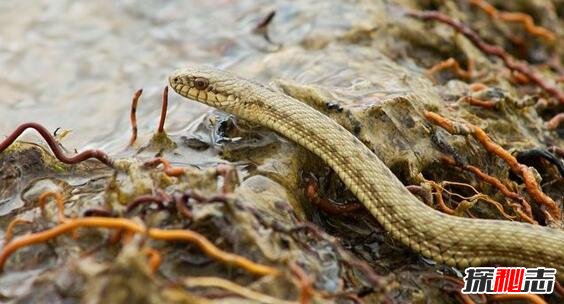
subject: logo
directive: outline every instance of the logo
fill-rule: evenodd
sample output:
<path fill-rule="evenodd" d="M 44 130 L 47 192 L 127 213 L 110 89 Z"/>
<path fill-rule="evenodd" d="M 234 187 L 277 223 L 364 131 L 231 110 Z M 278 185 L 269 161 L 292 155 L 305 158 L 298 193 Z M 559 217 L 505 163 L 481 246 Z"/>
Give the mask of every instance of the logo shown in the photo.
<path fill-rule="evenodd" d="M 540 267 L 536 268 L 510 267 L 470 267 L 465 270 L 464 283 L 464 287 L 461 291 L 465 294 L 497 294 L 520 293 L 543 294 L 549 294 L 553 292 L 555 281 L 556 269 Z"/>

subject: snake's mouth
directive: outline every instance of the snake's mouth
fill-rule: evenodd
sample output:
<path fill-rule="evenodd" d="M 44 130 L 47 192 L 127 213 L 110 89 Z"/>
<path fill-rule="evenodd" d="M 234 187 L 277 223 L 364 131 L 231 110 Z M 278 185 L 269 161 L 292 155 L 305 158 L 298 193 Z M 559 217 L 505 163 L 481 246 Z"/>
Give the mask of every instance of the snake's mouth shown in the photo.
<path fill-rule="evenodd" d="M 182 96 L 193 99 L 197 98 L 197 91 L 192 90 L 192 92 L 191 92 L 190 88 L 190 83 L 181 77 L 177 75 L 173 75 L 169 77 L 169 86 L 176 92 Z"/>
<path fill-rule="evenodd" d="M 193 85 L 190 85 L 190 82 L 184 83 L 185 81 L 182 80 L 177 77 L 171 76 L 169 80 L 169 84 L 172 89 L 180 95 L 187 98 L 197 101 L 206 101 L 200 99 L 199 96 L 202 95 L 201 90 L 196 89 Z"/>
<path fill-rule="evenodd" d="M 180 95 L 189 99 L 197 101 L 209 105 L 217 107 L 222 105 L 226 102 L 231 102 L 237 100 L 231 95 L 227 96 L 216 91 L 206 78 L 198 77 L 182 77 L 173 75 L 169 79 L 169 84 L 172 89 Z"/>
<path fill-rule="evenodd" d="M 171 84 L 170 86 L 174 89 L 173 90 L 182 96 L 185 97 L 192 99 L 196 99 L 197 97 L 197 92 L 192 92 L 192 94 L 190 94 L 190 87 L 182 84 L 178 84 L 174 85 Z"/>

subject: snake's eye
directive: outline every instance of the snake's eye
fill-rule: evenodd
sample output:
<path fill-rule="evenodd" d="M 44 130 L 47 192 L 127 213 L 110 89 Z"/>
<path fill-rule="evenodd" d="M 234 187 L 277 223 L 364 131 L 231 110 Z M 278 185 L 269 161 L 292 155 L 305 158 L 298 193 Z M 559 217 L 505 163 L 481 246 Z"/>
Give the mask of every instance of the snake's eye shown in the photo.
<path fill-rule="evenodd" d="M 196 78 L 194 81 L 195 88 L 199 90 L 204 90 L 208 87 L 209 83 L 209 82 L 207 79 L 203 78 Z"/>

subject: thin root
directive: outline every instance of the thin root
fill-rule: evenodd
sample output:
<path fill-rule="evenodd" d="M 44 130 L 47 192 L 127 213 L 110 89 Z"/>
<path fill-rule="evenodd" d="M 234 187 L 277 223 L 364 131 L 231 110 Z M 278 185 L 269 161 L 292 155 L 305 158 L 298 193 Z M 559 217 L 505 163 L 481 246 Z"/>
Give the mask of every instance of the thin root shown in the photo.
<path fill-rule="evenodd" d="M 293 301 L 289 301 L 278 299 L 262 293 L 257 292 L 248 288 L 237 284 L 231 281 L 224 279 L 216 277 L 196 277 L 192 278 L 186 278 L 182 281 L 185 286 L 189 288 L 198 287 L 212 287 L 221 288 L 229 291 L 250 300 L 253 300 L 261 303 L 270 304 L 297 304 Z"/>
<path fill-rule="evenodd" d="M 164 167 L 164 171 L 166 175 L 177 177 L 182 175 L 187 171 L 183 168 L 179 167 L 173 167 L 168 160 L 165 159 L 161 157 L 158 157 L 153 159 L 146 162 L 145 165 L 146 166 L 150 167 L 157 166 L 161 163 Z"/>
<path fill-rule="evenodd" d="M 469 96 L 465 96 L 460 99 L 465 102 L 466 102 L 471 105 L 480 107 L 491 110 L 496 108 L 496 103 L 492 101 L 488 100 L 482 100 Z"/>
<path fill-rule="evenodd" d="M 520 208 L 514 209 L 516 213 L 518 213 L 523 220 L 532 224 L 538 224 L 533 218 L 531 207 L 529 203 L 520 195 L 512 191 L 506 186 L 497 178 L 487 174 L 480 170 L 480 168 L 471 165 L 467 165 L 457 164 L 453 157 L 443 157 L 441 158 L 447 165 L 457 166 L 469 172 L 470 172 L 483 181 L 493 186 L 499 190 L 503 194 L 507 197 L 519 203 L 524 210 L 524 211 Z"/>
<path fill-rule="evenodd" d="M 155 249 L 148 247 L 144 249 L 144 253 L 148 256 L 149 260 L 149 266 L 152 273 L 155 273 L 158 269 L 162 261 L 161 254 Z"/>
<path fill-rule="evenodd" d="M 168 106 L 168 86 L 165 86 L 162 97 L 162 105 L 160 118 L 157 133 L 164 133 L 164 126 L 166 118 Z"/>
<path fill-rule="evenodd" d="M 531 170 L 527 166 L 520 164 L 514 156 L 502 147 L 491 140 L 484 130 L 472 124 L 463 124 L 455 123 L 435 113 L 426 111 L 425 114 L 426 119 L 443 128 L 452 134 L 471 135 L 489 152 L 503 159 L 509 166 L 512 171 L 522 177 L 527 191 L 534 201 L 544 206 L 548 209 L 550 216 L 548 220 L 559 219 L 561 215 L 559 207 L 550 197 L 543 193 Z"/>
<path fill-rule="evenodd" d="M 129 146 L 130 146 L 134 144 L 137 138 L 138 132 L 136 113 L 136 111 L 139 99 L 143 91 L 142 89 L 138 89 L 133 96 L 131 105 L 130 114 L 130 118 L 132 130 L 131 139 L 130 137 Z"/>
<path fill-rule="evenodd" d="M 550 42 L 554 42 L 556 38 L 555 34 L 549 30 L 543 27 L 535 25 L 533 20 L 531 16 L 527 14 L 519 12 L 500 12 L 493 6 L 487 2 L 483 0 L 470 0 L 470 3 L 477 6 L 485 12 L 491 17 L 500 19 L 504 21 L 521 23 L 529 33 L 534 35 L 539 36 L 544 38 Z"/>
<path fill-rule="evenodd" d="M 428 75 L 432 77 L 437 73 L 443 70 L 451 68 L 455 74 L 462 79 L 469 80 L 472 76 L 473 65 L 473 61 L 471 60 L 468 61 L 468 70 L 462 69 L 458 62 L 454 58 L 450 58 L 436 64 L 430 68 L 427 72 Z"/>
<path fill-rule="evenodd" d="M 491 295 L 488 297 L 492 300 L 497 301 L 509 301 L 522 300 L 526 300 L 530 303 L 535 304 L 545 304 L 547 303 L 544 299 L 537 295 L 533 294 L 494 294 L 496 295 Z"/>
<path fill-rule="evenodd" d="M 556 130 L 564 121 L 564 113 L 559 113 L 549 120 L 545 125 L 545 127 L 549 130 Z"/>
<path fill-rule="evenodd" d="M 289 264 L 291 272 L 298 278 L 300 291 L 299 302 L 301 304 L 305 304 L 309 303 L 313 297 L 314 293 L 313 283 L 302 268 L 297 264 L 293 262 Z"/>
<path fill-rule="evenodd" d="M 64 200 L 62 195 L 60 192 L 44 191 L 38 198 L 38 204 L 41 209 L 43 215 L 45 216 L 46 212 L 45 211 L 45 207 L 48 198 L 53 197 L 55 200 L 57 206 L 58 212 L 58 216 L 59 222 L 63 222 L 65 220 L 64 211 Z"/>
<path fill-rule="evenodd" d="M 6 261 L 12 253 L 21 248 L 50 240 L 60 235 L 82 227 L 89 227 L 119 229 L 124 229 L 130 232 L 144 234 L 153 239 L 170 241 L 177 240 L 187 241 L 194 244 L 202 250 L 206 254 L 226 264 L 240 267 L 251 273 L 258 275 L 274 275 L 278 273 L 277 269 L 268 266 L 255 263 L 244 257 L 223 251 L 216 246 L 203 236 L 193 231 L 177 229 L 166 230 L 154 228 L 147 228 L 131 220 L 122 218 L 90 217 L 84 218 L 68 219 L 53 228 L 43 231 L 23 236 L 16 239 L 5 245 L 0 254 L 0 269 L 2 269 Z"/>
<path fill-rule="evenodd" d="M 13 236 L 13 229 L 14 231 L 16 225 L 25 224 L 30 224 L 33 222 L 19 218 L 16 218 L 10 222 L 7 227 L 4 236 L 4 240 L 7 244 L 8 243 L 12 240 Z"/>

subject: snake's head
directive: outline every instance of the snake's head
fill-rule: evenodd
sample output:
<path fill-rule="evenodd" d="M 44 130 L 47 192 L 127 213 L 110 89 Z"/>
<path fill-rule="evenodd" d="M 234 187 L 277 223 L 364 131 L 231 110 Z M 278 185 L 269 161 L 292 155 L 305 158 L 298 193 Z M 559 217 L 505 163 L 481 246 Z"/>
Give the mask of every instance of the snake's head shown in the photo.
<path fill-rule="evenodd" d="M 169 77 L 169 84 L 172 89 L 182 96 L 220 109 L 229 111 L 231 109 L 238 108 L 237 105 L 241 99 L 239 95 L 242 89 L 241 84 L 237 77 L 227 72 L 204 66 L 193 66 L 188 68 L 182 69 L 175 72 Z"/>

